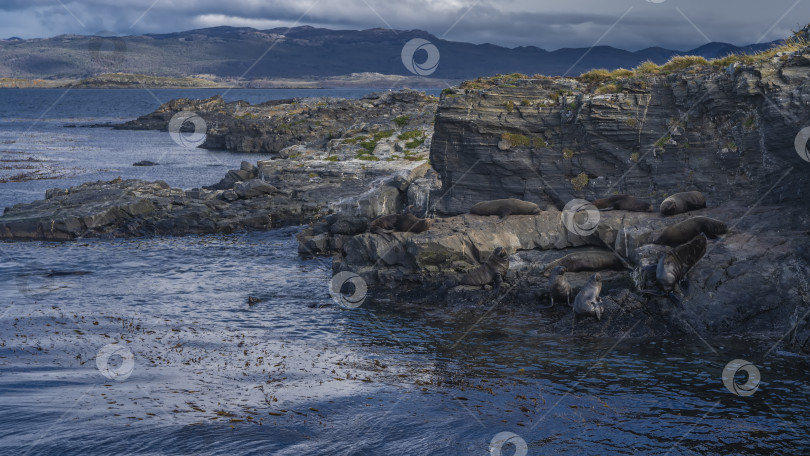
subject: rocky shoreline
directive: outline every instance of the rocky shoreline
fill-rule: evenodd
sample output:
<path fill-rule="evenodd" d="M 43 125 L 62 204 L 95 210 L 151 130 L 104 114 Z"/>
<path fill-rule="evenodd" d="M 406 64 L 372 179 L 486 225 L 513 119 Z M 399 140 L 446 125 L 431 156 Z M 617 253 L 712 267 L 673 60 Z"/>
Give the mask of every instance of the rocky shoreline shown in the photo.
<path fill-rule="evenodd" d="M 6 209 L 0 220 L 0 240 L 67 240 L 90 237 L 120 237 L 209 233 L 227 233 L 240 230 L 265 229 L 309 223 L 336 211 L 371 218 L 400 211 L 409 204 L 415 204 L 434 188 L 425 188 L 420 195 L 407 191 L 412 182 L 425 176 L 429 169 L 426 163 L 432 130 L 432 117 L 424 115 L 435 107 L 436 100 L 420 92 L 406 91 L 371 94 L 360 100 L 324 99 L 281 100 L 255 105 L 240 102 L 226 103 L 219 97 L 203 100 L 174 99 L 153 113 L 115 128 L 168 130 L 169 122 L 176 114 L 192 111 L 204 119 L 208 127 L 205 148 L 232 144 L 233 150 L 256 152 L 274 158 L 253 163 L 242 162 L 240 169 L 229 171 L 220 181 L 207 187 L 188 190 L 172 188 L 166 183 L 131 180 L 88 183 L 67 189 L 50 189 L 44 200 L 18 204 Z"/>
<path fill-rule="evenodd" d="M 515 74 L 469 82 L 443 93 L 437 112 L 430 162 L 442 185 L 430 194 L 431 207 L 439 217 L 427 233 L 332 235 L 336 221 L 319 224 L 302 233 L 302 250 L 333 254 L 333 271 L 359 274 L 375 298 L 393 301 L 467 303 L 486 306 L 524 304 L 543 306 L 548 302 L 549 285 L 542 273 L 551 261 L 584 248 L 616 252 L 630 262 L 630 271 L 603 272 L 605 316 L 601 319 L 574 320 L 573 311 L 559 304 L 549 311 L 547 332 L 611 336 L 661 336 L 675 332 L 692 336 L 757 335 L 782 341 L 792 350 L 810 353 L 810 240 L 808 236 L 810 172 L 794 145 L 798 132 L 810 124 L 810 47 L 790 52 L 776 52 L 752 62 L 732 62 L 728 66 L 694 65 L 679 71 L 593 83 L 587 79 L 531 78 Z M 643 268 L 653 266 L 669 248 L 650 244 L 662 228 L 698 214 L 717 218 L 732 228 L 729 233 L 709 242 L 706 254 L 688 274 L 690 286 L 679 303 L 645 293 Z M 583 239 L 564 228 L 560 210 L 573 199 L 591 200 L 617 194 L 631 194 L 656 206 L 670 194 L 698 189 L 709 198 L 709 208 L 666 218 L 656 213 L 603 212 L 596 233 Z M 499 294 L 473 287 L 447 287 L 447 279 L 483 264 L 496 247 L 504 247 L 511 256 L 506 291 Z M 476 202 L 500 198 L 515 198 L 538 203 L 545 211 L 537 216 L 511 216 L 504 221 L 466 214 Z M 576 293 L 591 273 L 568 274 Z"/>
<path fill-rule="evenodd" d="M 548 316 L 543 332 L 614 337 L 658 337 L 679 333 L 709 336 L 749 334 L 782 339 L 791 350 L 810 353 L 810 235 L 809 166 L 793 147 L 798 131 L 810 124 L 810 47 L 749 62 L 732 62 L 726 67 L 698 64 L 670 71 L 600 80 L 504 76 L 470 81 L 436 99 L 411 90 L 375 94 L 360 100 L 312 99 L 280 100 L 256 105 L 213 98 L 205 100 L 173 100 L 152 113 L 114 128 L 168 130 L 171 119 L 180 112 L 196 112 L 208 127 L 203 147 L 261 154 L 271 159 L 246 163 L 206 189 L 172 189 L 165 182 L 110 181 L 48 191 L 45 200 L 8 207 L 0 220 L 0 240 L 67 240 L 85 237 L 228 232 L 308 224 L 298 235 L 300 256 L 332 256 L 334 272 L 359 276 L 367 287 L 369 300 L 417 304 L 431 302 L 481 306 L 532 304 Z M 665 227 L 701 214 L 728 224 L 730 232 L 709 242 L 706 254 L 688 274 L 689 284 L 680 302 L 643 292 L 655 286 L 647 272 L 669 248 L 651 243 Z M 549 294 L 547 266 L 566 254 L 588 250 L 614 252 L 628 264 L 624 270 L 602 272 L 604 315 L 601 320 L 577 318 L 564 303 L 545 310 Z M 573 200 L 588 200 L 628 193 L 656 207 L 666 196 L 691 189 L 704 193 L 709 207 L 667 218 L 655 212 L 603 211 L 592 233 L 578 234 L 562 223 L 563 208 Z M 498 246 L 508 251 L 510 267 L 501 290 L 455 285 L 454 279 L 485 262 Z M 367 228 L 371 219 L 405 211 L 434 220 L 429 230 L 419 233 L 370 233 Z M 472 204 L 501 197 L 536 202 L 543 211 L 536 215 L 482 216 L 468 214 Z M 567 273 L 576 293 L 591 273 Z"/>

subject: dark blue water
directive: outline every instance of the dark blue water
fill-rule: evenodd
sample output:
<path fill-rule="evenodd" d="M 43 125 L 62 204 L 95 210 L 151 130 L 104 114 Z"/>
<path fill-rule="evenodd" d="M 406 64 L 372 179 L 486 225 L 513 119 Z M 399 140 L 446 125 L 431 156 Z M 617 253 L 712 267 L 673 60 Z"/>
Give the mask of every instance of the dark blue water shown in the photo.
<path fill-rule="evenodd" d="M 740 339 L 608 340 L 554 336 L 537 332 L 546 317 L 533 306 L 463 308 L 367 302 L 354 311 L 334 306 L 328 292 L 332 269 L 328 260 L 301 260 L 296 256 L 295 228 L 260 233 L 123 240 L 86 240 L 70 243 L 0 243 L 0 454 L 307 454 L 480 455 L 499 454 L 489 446 L 497 433 L 510 432 L 526 443 L 528 455 L 553 454 L 806 454 L 810 451 L 807 358 L 770 349 L 778 340 Z M 127 164 L 132 155 L 174 144 L 159 134 L 61 128 L 60 121 L 37 122 L 27 133 L 26 145 L 47 151 L 54 134 L 87 135 L 73 152 L 58 141 L 52 154 L 90 165 L 96 160 Z M 142 97 L 135 91 L 87 91 L 68 122 L 118 118 L 118 111 L 104 100 Z M 720 380 L 724 365 L 736 358 L 752 361 L 762 374 L 758 390 L 749 397 L 734 396 Z M 207 184 L 199 174 L 205 167 L 177 160 L 165 180 L 175 186 Z M 0 194 L 9 201 L 27 200 L 41 180 L 16 184 L 0 184 Z M 187 159 L 237 162 L 239 158 L 223 152 L 194 151 Z M 107 172 L 96 170 L 48 183 L 81 181 Z M 0 127 L 3 135 L 18 122 L 4 120 Z M 511 455 L 515 448 L 509 443 L 500 454 Z M 92 144 L 94 158 L 80 155 Z M 249 307 L 249 295 L 263 300 Z M 122 165 L 117 173 L 134 172 Z"/>

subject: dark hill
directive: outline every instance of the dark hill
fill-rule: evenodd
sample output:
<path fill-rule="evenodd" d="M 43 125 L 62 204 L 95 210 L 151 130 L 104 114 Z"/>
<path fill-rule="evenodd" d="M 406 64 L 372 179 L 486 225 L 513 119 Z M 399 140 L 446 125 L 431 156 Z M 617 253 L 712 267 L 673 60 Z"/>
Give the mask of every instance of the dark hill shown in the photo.
<path fill-rule="evenodd" d="M 507 48 L 495 45 L 446 41 L 420 30 L 397 31 L 388 29 L 348 30 L 332 30 L 305 26 L 288 29 L 257 30 L 252 28 L 224 26 L 173 33 L 115 37 L 64 35 L 43 39 L 0 41 L 0 77 L 35 78 L 82 78 L 110 72 L 120 72 L 177 77 L 202 74 L 233 78 L 243 76 L 247 79 L 270 78 L 309 78 L 369 72 L 388 74 L 411 75 L 400 60 L 403 44 L 414 38 L 422 38 L 434 44 L 441 51 L 438 69 L 429 77 L 451 79 L 464 79 L 499 73 L 514 73 L 560 75 L 566 73 L 576 75 L 593 68 L 631 68 L 646 60 L 662 63 L 677 54 L 695 54 L 710 58 L 721 57 L 731 53 L 760 51 L 772 43 L 739 47 L 724 43 L 712 43 L 684 52 L 659 48 L 628 51 L 606 46 L 587 48 L 567 48 L 549 51 L 533 46 Z"/>

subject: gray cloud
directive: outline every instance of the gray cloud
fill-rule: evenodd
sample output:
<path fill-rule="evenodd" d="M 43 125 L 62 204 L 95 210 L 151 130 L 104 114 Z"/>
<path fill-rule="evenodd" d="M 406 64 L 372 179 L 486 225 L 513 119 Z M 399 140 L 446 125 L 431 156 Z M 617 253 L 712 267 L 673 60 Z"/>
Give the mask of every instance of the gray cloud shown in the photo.
<path fill-rule="evenodd" d="M 596 43 L 630 49 L 638 49 L 653 46 L 683 49 L 699 46 L 709 40 L 745 44 L 782 38 L 804 23 L 810 22 L 810 2 L 743 0 L 667 0 L 659 4 L 643 0 L 574 0 L 568 1 L 518 0 L 449 0 L 438 2 L 431 0 L 271 0 L 156 0 L 62 0 L 61 4 L 52 0 L 4 0 L 0 5 L 0 36 L 43 37 L 67 33 L 92 34 L 102 30 L 110 30 L 119 34 L 162 33 L 220 25 L 249 26 L 262 29 L 306 24 L 331 28 L 358 29 L 385 27 L 400 29 L 423 29 L 445 39 L 512 46 L 535 46 L 547 49 L 590 46 Z"/>

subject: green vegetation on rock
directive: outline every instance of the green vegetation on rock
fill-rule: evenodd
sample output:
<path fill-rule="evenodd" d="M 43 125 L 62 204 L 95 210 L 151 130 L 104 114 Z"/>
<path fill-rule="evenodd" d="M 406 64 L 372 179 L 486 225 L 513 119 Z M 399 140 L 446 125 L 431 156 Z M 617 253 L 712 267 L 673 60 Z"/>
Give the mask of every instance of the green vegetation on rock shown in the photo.
<path fill-rule="evenodd" d="M 654 146 L 658 148 L 663 148 L 666 144 L 671 138 L 671 136 L 667 135 L 666 135 L 655 142 Z"/>
<path fill-rule="evenodd" d="M 601 86 L 597 88 L 595 92 L 598 94 L 602 94 L 621 93 L 622 91 L 622 85 L 614 83 L 609 83 L 611 84 L 606 84 Z"/>
<path fill-rule="evenodd" d="M 585 172 L 582 172 L 573 178 L 571 180 L 574 190 L 579 191 L 583 190 L 587 186 L 589 179 Z"/>
<path fill-rule="evenodd" d="M 574 150 L 573 150 L 569 148 L 564 148 L 563 151 L 563 156 L 566 160 L 570 160 L 574 155 L 575 154 Z"/>
<path fill-rule="evenodd" d="M 531 145 L 531 140 L 526 136 L 521 134 L 506 132 L 502 134 L 500 139 L 508 143 L 513 147 L 527 147 Z"/>
<path fill-rule="evenodd" d="M 406 143 L 405 146 L 408 149 L 413 149 L 420 146 L 425 142 L 425 138 L 418 138 L 413 140 Z"/>
<path fill-rule="evenodd" d="M 422 137 L 424 135 L 422 131 L 420 130 L 414 130 L 410 131 L 404 132 L 398 135 L 397 138 L 401 140 L 410 140 Z"/>
<path fill-rule="evenodd" d="M 411 118 L 409 115 L 400 115 L 394 119 L 394 123 L 399 127 L 403 127 L 408 124 Z"/>
<path fill-rule="evenodd" d="M 512 133 L 506 132 L 501 135 L 500 139 L 505 142 L 508 143 L 509 147 L 526 147 L 543 148 L 548 147 L 547 141 L 540 137 L 528 138 L 530 137 L 517 133 Z"/>
<path fill-rule="evenodd" d="M 373 134 L 373 138 L 376 142 L 382 139 L 387 138 L 393 135 L 394 134 L 394 130 L 385 130 Z"/>
<path fill-rule="evenodd" d="M 360 143 L 360 145 L 362 152 L 360 153 L 368 154 L 372 154 L 375 148 L 376 148 L 377 142 L 376 140 L 367 140 L 369 141 L 364 141 Z"/>
<path fill-rule="evenodd" d="M 708 65 L 709 62 L 704 57 L 698 56 L 688 56 L 677 56 L 673 57 L 660 68 L 664 71 L 671 72 L 683 70 L 698 65 Z"/>

